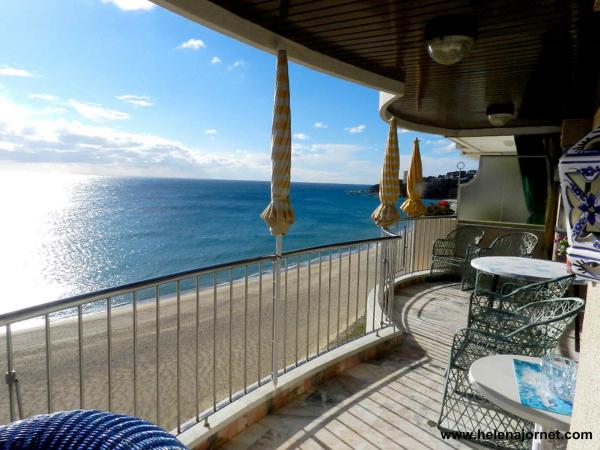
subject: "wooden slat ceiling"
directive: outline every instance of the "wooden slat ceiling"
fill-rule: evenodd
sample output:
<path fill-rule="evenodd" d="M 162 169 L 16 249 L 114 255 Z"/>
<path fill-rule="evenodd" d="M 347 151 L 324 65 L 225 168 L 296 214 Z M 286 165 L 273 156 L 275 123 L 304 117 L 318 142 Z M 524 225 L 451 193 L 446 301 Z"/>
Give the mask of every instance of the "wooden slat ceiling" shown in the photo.
<path fill-rule="evenodd" d="M 591 116 L 596 103 L 600 62 L 600 14 L 592 12 L 593 0 L 488 0 L 484 1 L 448 0 L 362 1 L 352 0 L 232 0 L 213 2 L 235 14 L 321 53 L 387 77 L 406 82 L 405 95 L 391 105 L 390 112 L 410 122 L 451 129 L 465 129 L 490 128 L 485 113 L 488 104 L 514 102 L 518 117 L 510 123 L 510 127 L 557 125 L 565 118 Z M 425 25 L 433 18 L 453 14 L 468 14 L 475 17 L 478 25 L 478 37 L 473 48 L 464 60 L 454 66 L 442 66 L 431 60 L 427 54 L 424 42 Z"/>

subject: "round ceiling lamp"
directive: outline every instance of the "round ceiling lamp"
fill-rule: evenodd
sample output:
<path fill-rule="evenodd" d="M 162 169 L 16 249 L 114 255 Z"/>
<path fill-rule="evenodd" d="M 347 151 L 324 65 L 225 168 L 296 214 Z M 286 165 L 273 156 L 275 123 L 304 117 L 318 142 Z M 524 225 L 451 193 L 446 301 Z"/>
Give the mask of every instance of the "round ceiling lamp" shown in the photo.
<path fill-rule="evenodd" d="M 493 126 L 498 127 L 504 126 L 513 119 L 515 114 L 514 107 L 513 103 L 507 103 L 503 104 L 493 104 L 488 106 L 486 112 L 489 121 Z"/>
<path fill-rule="evenodd" d="M 464 58 L 474 44 L 477 32 L 477 26 L 475 20 L 470 16 L 463 16 L 456 15 L 452 16 L 445 16 L 434 19 L 427 24 L 425 31 L 425 38 L 428 53 L 433 60 L 442 65 L 449 65 L 456 64 Z"/>

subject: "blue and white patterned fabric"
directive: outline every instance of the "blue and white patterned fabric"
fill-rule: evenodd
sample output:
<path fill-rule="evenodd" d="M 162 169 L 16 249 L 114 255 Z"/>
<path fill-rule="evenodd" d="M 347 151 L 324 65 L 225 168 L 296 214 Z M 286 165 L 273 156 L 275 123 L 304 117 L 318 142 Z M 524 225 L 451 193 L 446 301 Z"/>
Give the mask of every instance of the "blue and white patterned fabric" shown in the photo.
<path fill-rule="evenodd" d="M 567 253 L 575 273 L 579 276 L 597 281 L 600 281 L 600 127 L 592 131 L 566 152 L 560 159 L 559 166 L 561 189 L 564 210 L 567 221 L 567 231 L 569 246 Z"/>
<path fill-rule="evenodd" d="M 184 445 L 173 436 L 154 424 L 138 418 L 125 415 L 94 410 L 76 410 L 35 416 L 0 427 L 0 450 L 158 450 L 174 450 L 187 449 Z"/>

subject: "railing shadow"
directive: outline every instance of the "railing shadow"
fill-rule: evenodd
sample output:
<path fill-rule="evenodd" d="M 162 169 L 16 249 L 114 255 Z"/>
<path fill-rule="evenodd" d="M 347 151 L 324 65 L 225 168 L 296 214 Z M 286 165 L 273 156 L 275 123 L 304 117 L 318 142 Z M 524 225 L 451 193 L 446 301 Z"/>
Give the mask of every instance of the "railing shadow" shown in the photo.
<path fill-rule="evenodd" d="M 390 318 L 402 332 L 402 342 L 384 355 L 355 367 L 321 386 L 310 394 L 277 411 L 246 431 L 243 439 L 233 441 L 226 449 L 247 448 L 273 448 L 292 449 L 310 445 L 322 448 L 422 448 L 427 449 L 450 448 L 481 448 L 475 445 L 443 439 L 435 427 L 443 388 L 444 377 L 442 359 L 447 357 L 453 331 L 449 328 L 435 334 L 436 313 L 440 323 L 447 320 L 460 326 L 449 314 L 464 314 L 465 300 L 460 290 L 454 289 L 457 298 L 448 298 L 453 285 L 424 283 L 396 292 L 394 307 Z M 443 311 L 435 311 L 446 306 Z"/>

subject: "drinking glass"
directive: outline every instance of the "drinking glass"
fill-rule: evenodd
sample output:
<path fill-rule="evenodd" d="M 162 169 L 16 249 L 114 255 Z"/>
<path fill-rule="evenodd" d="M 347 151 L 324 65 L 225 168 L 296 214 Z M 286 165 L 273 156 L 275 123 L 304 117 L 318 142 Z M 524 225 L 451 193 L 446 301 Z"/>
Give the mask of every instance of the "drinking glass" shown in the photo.
<path fill-rule="evenodd" d="M 549 388 L 562 400 L 572 403 L 575 391 L 577 367 L 577 362 L 571 359 L 553 355 L 542 357 L 542 373 L 545 377 L 548 383 Z"/>

